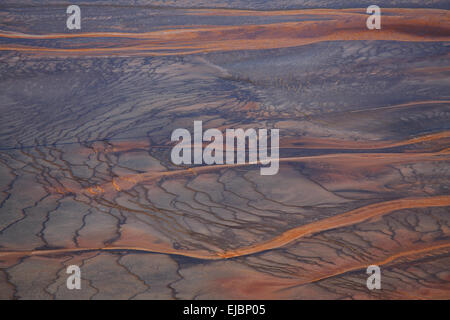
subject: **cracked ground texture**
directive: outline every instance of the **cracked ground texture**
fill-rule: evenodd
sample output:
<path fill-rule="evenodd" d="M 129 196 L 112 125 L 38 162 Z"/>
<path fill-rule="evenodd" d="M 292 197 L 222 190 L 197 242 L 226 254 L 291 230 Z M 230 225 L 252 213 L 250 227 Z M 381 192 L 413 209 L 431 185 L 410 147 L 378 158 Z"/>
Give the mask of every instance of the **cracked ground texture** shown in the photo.
<path fill-rule="evenodd" d="M 367 1 L 281 1 L 118 1 L 118 7 L 107 1 L 81 1 L 82 30 L 66 31 L 66 6 L 54 0 L 14 2 L 3 1 L 0 9 L 0 299 L 450 299 L 450 43 L 450 15 L 447 1 L 418 1 L 404 0 L 382 1 L 382 30 L 369 31 L 365 28 Z M 170 162 L 171 134 L 177 127 L 192 130 L 194 120 L 203 120 L 203 128 L 275 128 L 280 129 L 280 169 L 277 175 L 261 176 L 259 165 L 177 166 Z M 382 270 L 382 289 L 370 291 L 366 286 L 366 267 L 376 264 Z M 66 268 L 72 264 L 81 267 L 81 290 L 66 289 Z"/>

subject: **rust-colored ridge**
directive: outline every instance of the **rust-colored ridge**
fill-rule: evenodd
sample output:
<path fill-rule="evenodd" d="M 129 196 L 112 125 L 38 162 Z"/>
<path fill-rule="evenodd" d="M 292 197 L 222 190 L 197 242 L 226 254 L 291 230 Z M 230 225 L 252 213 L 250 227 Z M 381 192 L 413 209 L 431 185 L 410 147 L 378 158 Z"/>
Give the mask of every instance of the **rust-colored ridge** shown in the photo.
<path fill-rule="evenodd" d="M 157 253 L 173 254 L 208 260 L 212 260 L 225 259 L 249 255 L 256 253 L 281 247 L 301 238 L 312 235 L 316 233 L 360 223 L 369 219 L 379 218 L 386 214 L 403 209 L 450 206 L 450 196 L 439 196 L 419 198 L 409 198 L 394 200 L 372 204 L 341 214 L 289 230 L 270 240 L 253 245 L 233 250 L 227 250 L 223 252 L 210 252 L 197 250 L 185 250 L 153 248 L 122 246 L 95 247 L 87 248 L 69 248 L 50 250 L 7 251 L 0 251 L 0 258 L 16 258 L 26 256 L 61 254 L 89 251 L 103 251 L 126 250 Z M 397 257 L 393 256 L 386 263 Z"/>

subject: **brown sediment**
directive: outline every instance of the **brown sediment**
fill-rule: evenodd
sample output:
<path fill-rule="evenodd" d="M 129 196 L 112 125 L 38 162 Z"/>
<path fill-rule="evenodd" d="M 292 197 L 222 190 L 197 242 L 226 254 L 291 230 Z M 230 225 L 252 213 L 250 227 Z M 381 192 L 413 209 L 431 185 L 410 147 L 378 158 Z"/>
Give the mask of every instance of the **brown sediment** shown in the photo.
<path fill-rule="evenodd" d="M 393 254 L 383 260 L 357 264 L 351 267 L 320 272 L 315 272 L 292 276 L 288 278 L 276 278 L 267 274 L 258 274 L 244 269 L 237 275 L 215 278 L 212 281 L 214 287 L 219 287 L 234 294 L 238 294 L 245 298 L 250 294 L 254 295 L 256 291 L 259 298 L 274 299 L 283 298 L 289 290 L 335 277 L 344 276 L 345 274 L 353 271 L 364 270 L 370 265 L 385 266 L 400 259 L 407 259 L 413 257 L 418 259 L 431 253 L 442 251 L 447 252 L 450 248 L 450 243 L 441 243 L 441 244 L 429 246 L 423 246 L 419 248 L 402 251 Z M 395 293 L 409 298 L 413 297 L 415 299 L 423 297 L 412 294 L 399 291 L 395 291 Z M 439 292 L 434 294 L 438 297 L 448 297 L 448 294 Z M 297 276 L 307 278 L 299 280 Z M 427 296 L 428 300 L 432 297 Z M 241 273 L 245 274 L 243 277 Z"/>
<path fill-rule="evenodd" d="M 387 141 L 365 140 L 358 140 L 352 141 L 339 139 L 315 137 L 285 138 L 281 140 L 279 149 L 349 149 L 353 150 L 362 149 L 370 150 L 391 148 L 404 146 L 433 141 L 446 139 L 450 138 L 450 131 L 444 131 L 436 133 L 428 134 L 401 141 Z M 81 154 L 89 154 L 93 151 L 96 153 L 103 153 L 126 152 L 132 150 L 146 150 L 156 148 L 173 148 L 173 144 L 161 145 L 151 145 L 147 140 L 137 140 L 133 141 L 112 141 L 106 146 L 99 145 L 88 148 L 81 148 L 78 152 Z M 255 102 L 249 102 L 244 107 L 245 111 L 256 107 Z M 431 103 L 450 103 L 450 101 L 430 102 L 418 102 L 410 103 L 407 105 Z M 210 142 L 203 142 L 203 147 L 207 146 Z M 396 106 L 382 108 L 391 108 Z M 226 137 L 224 132 L 223 137 Z"/>
<path fill-rule="evenodd" d="M 417 101 L 406 103 L 396 105 L 380 107 L 370 109 L 356 110 L 350 111 L 350 113 L 357 113 L 375 111 L 379 110 L 392 109 L 408 107 L 421 105 L 432 104 L 446 104 L 450 103 L 450 100 L 430 100 L 428 101 Z"/>
<path fill-rule="evenodd" d="M 417 68 L 413 68 L 408 71 L 411 73 L 419 73 L 430 74 L 441 73 L 450 72 L 450 67 L 419 67 Z"/>
<path fill-rule="evenodd" d="M 328 154 L 315 156 L 293 157 L 281 158 L 277 161 L 281 163 L 286 162 L 315 162 L 317 161 L 338 164 L 344 167 L 350 167 L 354 169 L 357 167 L 366 167 L 370 166 L 373 168 L 391 164 L 397 164 L 418 161 L 449 161 L 450 149 L 446 149 L 438 152 L 428 153 L 348 153 Z M 162 178 L 167 177 L 174 177 L 188 175 L 192 175 L 230 168 L 234 168 L 257 165 L 260 162 L 247 162 L 249 163 L 235 164 L 207 165 L 177 170 L 165 171 L 150 171 L 143 173 L 129 175 L 114 178 L 112 181 L 101 185 L 96 185 L 83 189 L 67 188 L 61 187 L 49 188 L 49 191 L 61 194 L 66 194 L 71 193 L 75 194 L 82 193 L 89 195 L 99 196 L 105 194 L 110 194 L 124 190 L 128 190 L 139 183 L 157 181 Z"/>
<path fill-rule="evenodd" d="M 386 265 L 396 260 L 413 256 L 422 256 L 427 254 L 432 251 L 450 249 L 450 243 L 442 243 L 444 244 L 433 245 L 435 246 L 421 247 L 421 248 L 398 252 L 389 256 L 383 260 L 379 261 L 375 261 L 368 263 L 364 263 L 350 267 L 341 269 L 336 271 L 332 273 L 324 274 L 318 277 L 308 280 L 303 281 L 295 284 L 295 286 L 312 283 L 320 281 L 354 271 L 366 268 L 371 265 L 375 265 L 380 266 Z"/>
<path fill-rule="evenodd" d="M 376 167 L 389 164 L 407 163 L 413 161 L 449 161 L 450 150 L 447 149 L 439 152 L 429 153 L 349 153 L 320 155 L 316 156 L 293 157 L 281 158 L 277 160 L 281 163 L 286 162 L 310 162 L 321 161 L 330 163 L 341 164 L 342 166 L 361 167 L 365 167 L 369 166 Z M 178 170 L 166 171 L 152 171 L 115 178 L 115 186 L 110 182 L 100 186 L 90 187 L 80 191 L 96 195 L 113 192 L 117 191 L 117 186 L 122 190 L 128 190 L 138 183 L 156 181 L 164 177 L 171 177 L 187 175 L 192 175 L 230 168 L 258 165 L 260 162 L 247 162 L 249 163 L 236 164 L 207 165 Z"/>
<path fill-rule="evenodd" d="M 309 156 L 279 158 L 279 163 L 300 162 L 319 162 L 337 165 L 342 168 L 366 168 L 370 166 L 373 170 L 388 165 L 420 161 L 450 161 L 450 149 L 445 149 L 437 152 L 378 153 L 338 153 Z M 91 196 L 109 195 L 130 189 L 139 183 L 147 183 L 157 181 L 162 178 L 169 177 L 191 176 L 223 169 L 259 165 L 259 161 L 239 164 L 208 165 L 164 171 L 150 171 L 142 173 L 115 177 L 109 182 L 99 185 L 93 185 L 83 189 L 75 187 L 60 186 L 46 188 L 51 192 L 59 194 L 85 194 Z M 439 140 L 443 140 L 445 144 L 450 137 L 450 130 L 437 133 L 425 135 L 401 141 L 352 141 L 323 138 L 288 138 L 281 140 L 280 149 L 299 149 L 303 148 L 314 149 L 366 149 L 370 150 L 403 146 Z M 145 141 L 125 141 L 123 142 L 115 142 L 107 146 L 98 145 L 88 149 L 84 148 L 82 152 L 90 151 L 107 153 L 112 152 L 121 152 L 135 149 L 156 148 L 169 148 L 171 145 L 150 145 Z"/>
<path fill-rule="evenodd" d="M 335 216 L 303 226 L 292 229 L 266 242 L 232 251 L 233 250 L 220 254 L 221 257 L 226 258 L 241 256 L 276 248 L 281 247 L 295 240 L 315 233 L 359 223 L 369 219 L 378 218 L 388 213 L 402 209 L 450 206 L 450 196 L 434 196 L 436 197 L 400 199 L 373 204 L 360 208 Z"/>
<path fill-rule="evenodd" d="M 62 30 L 57 34 L 26 35 L 52 32 L 51 23 L 35 29 L 43 15 L 26 14 L 25 25 L 21 6 L 6 14 L 4 28 L 25 33 L 2 32 L 1 45 L 9 50 L 19 47 L 22 52 L 2 51 L 9 75 L 3 78 L 8 94 L 5 104 L 17 105 L 20 112 L 6 113 L 3 141 L 14 145 L 1 153 L 0 241 L 0 298 L 99 298 L 339 298 L 449 298 L 450 290 L 448 223 L 449 195 L 446 189 L 450 147 L 450 132 L 445 123 L 449 102 L 444 86 L 449 75 L 445 45 L 450 37 L 449 10 L 382 9 L 382 30 L 366 30 L 367 9 L 271 10 L 178 9 L 174 16 L 157 10 L 151 14 L 170 17 L 170 27 L 134 14 L 139 8 L 120 9 L 120 26 L 115 26 L 115 7 L 90 32 Z M 226 128 L 280 128 L 280 174 L 268 177 L 259 176 L 260 163 L 201 166 L 170 164 L 170 150 L 175 143 L 167 139 L 172 127 L 185 127 L 196 117 L 204 117 L 204 129 L 215 127 L 224 133 Z M 83 269 L 83 290 L 75 292 L 58 285 L 62 268 L 74 264 Z M 88 56 L 117 56 L 174 55 L 221 51 L 225 54 L 181 59 L 77 59 Z M 366 268 L 370 263 L 382 266 L 382 290 L 366 290 Z M 268 80 L 252 67 L 254 60 L 274 61 Z M 386 90 L 383 102 L 363 106 L 365 99 L 378 90 Z M 338 39 L 294 49 L 250 53 L 252 49 L 280 48 Z M 51 108 L 74 96 L 74 104 Z M 194 258 L 196 263 L 175 257 L 179 255 Z M 364 39 L 397 41 L 357 42 Z M 315 60 L 314 67 L 301 57 Z M 398 100 L 404 94 L 409 102 Z M 248 51 L 226 53 L 243 48 Z M 25 122 L 30 130 L 21 130 Z"/>
<path fill-rule="evenodd" d="M 51 255 L 66 254 L 82 252 L 95 251 L 133 251 L 153 253 L 157 253 L 172 254 L 207 260 L 212 259 L 216 259 L 220 258 L 211 254 L 211 255 L 193 252 L 185 252 L 177 250 L 158 250 L 158 248 L 145 248 L 141 247 L 119 246 L 111 246 L 109 247 L 100 247 L 68 248 L 58 249 L 40 250 L 18 251 L 0 251 L 0 258 L 15 258 L 29 256 L 42 256 Z"/>
<path fill-rule="evenodd" d="M 0 251 L 0 258 L 14 258 L 26 256 L 62 254 L 89 251 L 115 251 L 120 250 L 172 254 L 180 255 L 195 258 L 209 260 L 225 259 L 249 255 L 264 251 L 281 247 L 301 238 L 325 231 L 356 224 L 372 219 L 378 218 L 392 212 L 404 209 L 434 207 L 439 207 L 450 206 L 450 196 L 438 196 L 419 198 L 409 198 L 394 200 L 372 204 L 354 210 L 289 230 L 276 237 L 268 241 L 245 247 L 233 250 L 229 250 L 222 252 L 212 252 L 196 250 L 182 250 L 172 249 L 167 245 L 157 245 L 153 248 L 149 248 L 136 246 L 110 246 L 106 247 L 72 248 L 41 250 L 17 251 Z M 394 255 L 381 263 L 387 263 L 401 256 Z"/>
<path fill-rule="evenodd" d="M 219 51 L 268 49 L 300 46 L 325 41 L 376 40 L 417 41 L 423 42 L 432 41 L 450 41 L 450 16 L 446 10 L 403 9 L 389 9 L 389 16 L 383 16 L 383 25 L 381 30 L 367 30 L 366 25 L 367 16 L 363 11 L 359 15 L 359 9 L 338 9 L 334 10 L 296 10 L 296 14 L 314 15 L 322 20 L 314 20 L 253 25 L 223 26 L 205 26 L 197 28 L 170 29 L 142 33 L 112 32 L 102 32 L 34 35 L 9 32 L 1 32 L 0 37 L 14 39 L 46 39 L 61 40 L 75 38 L 99 38 L 103 42 L 105 38 L 110 39 L 111 43 L 106 49 L 103 44 L 92 42 L 92 47 L 77 48 L 72 45 L 61 44 L 60 47 L 44 47 L 37 45 L 0 45 L 0 50 L 32 52 L 46 54 L 70 55 L 74 54 L 117 55 L 123 54 L 132 55 L 149 55 L 158 56 L 188 54 Z M 240 11 L 235 14 L 258 15 L 265 13 L 249 11 Z M 267 13 L 267 15 L 290 15 L 289 11 Z M 114 43 L 113 38 L 123 38 L 120 42 Z M 227 10 L 223 14 L 229 14 L 233 11 Z"/>
<path fill-rule="evenodd" d="M 407 140 L 394 142 L 390 141 L 352 141 L 327 138 L 310 138 L 306 137 L 298 138 L 287 138 L 280 142 L 283 148 L 290 148 L 327 149 L 365 149 L 369 150 L 378 149 L 392 148 L 437 140 L 450 138 L 450 130 L 437 133 L 429 134 L 413 138 Z"/>
<path fill-rule="evenodd" d="M 300 16 L 309 15 L 333 15 L 337 16 L 348 15 L 362 15 L 366 17 L 366 8 L 326 9 L 328 8 L 309 9 L 276 10 L 259 10 L 237 9 L 229 9 L 209 8 L 207 9 L 191 9 L 186 11 L 186 14 L 201 16 L 280 16 L 296 15 Z M 422 13 L 426 13 L 447 16 L 448 14 L 447 10 L 422 8 L 423 9 L 407 8 L 382 8 L 382 12 L 393 14 L 398 13 L 410 15 L 416 14 L 419 9 Z"/>

